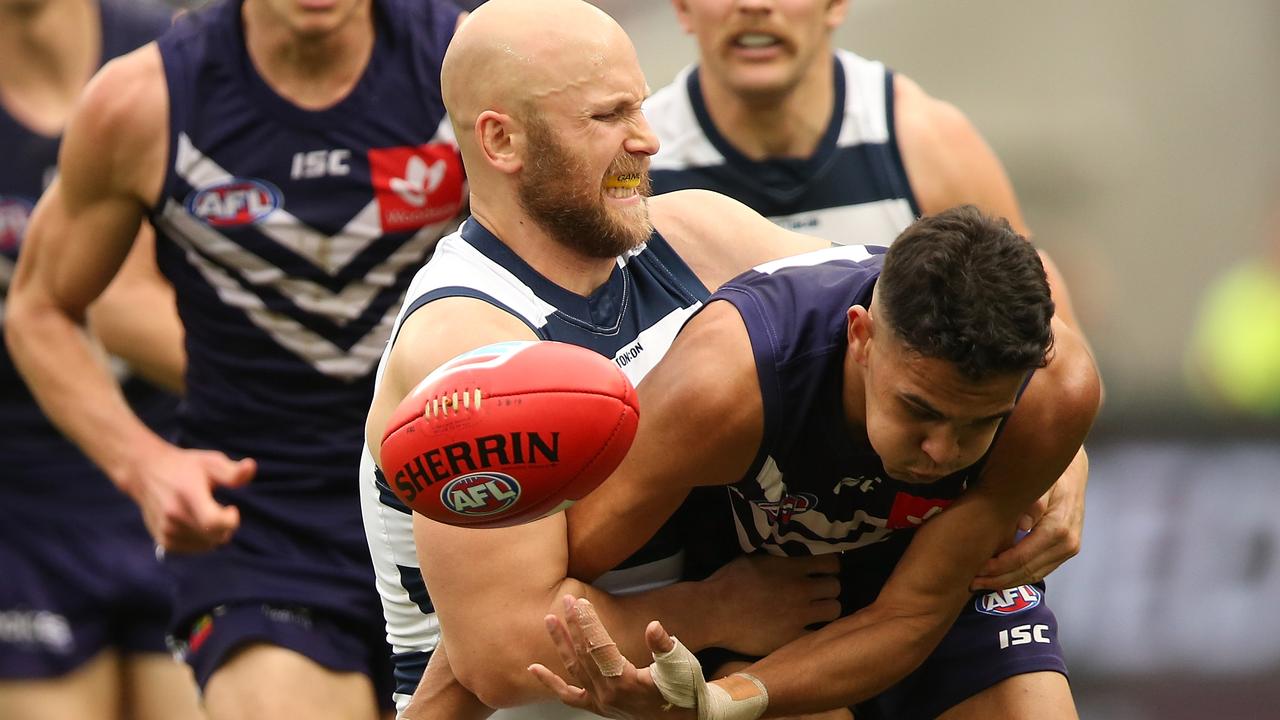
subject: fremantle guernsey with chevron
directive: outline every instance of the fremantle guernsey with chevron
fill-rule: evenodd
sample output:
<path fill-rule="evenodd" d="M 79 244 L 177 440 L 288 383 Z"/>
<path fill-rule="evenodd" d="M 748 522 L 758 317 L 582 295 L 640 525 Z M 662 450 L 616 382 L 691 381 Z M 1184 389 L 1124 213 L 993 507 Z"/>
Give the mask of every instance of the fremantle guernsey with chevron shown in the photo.
<path fill-rule="evenodd" d="M 190 621 L 216 604 L 237 601 L 300 604 L 371 622 L 378 614 L 353 482 L 374 372 L 407 286 L 440 237 L 455 225 L 468 191 L 438 88 L 440 65 L 459 12 L 446 1 L 374 0 L 375 42 L 367 66 L 350 93 L 327 110 L 307 111 L 276 94 L 256 72 L 246 50 L 240 2 L 233 0 L 187 14 L 159 42 L 170 101 L 169 163 L 161 197 L 150 213 L 159 234 L 158 264 L 177 290 L 189 361 L 186 399 L 180 418 L 180 445 L 211 448 L 258 460 L 258 474 L 248 486 L 217 495 L 240 508 L 242 524 L 229 545 L 210 555 L 170 558 L 180 569 L 178 622 Z"/>
<path fill-rule="evenodd" d="M 524 321 L 538 338 L 583 346 L 613 360 L 636 385 L 666 353 L 680 328 L 710 293 L 656 230 L 646 244 L 621 257 L 606 283 L 586 298 L 571 292 L 541 276 L 492 233 L 473 218 L 466 221 L 459 232 L 442 239 L 432 259 L 413 281 L 396 327 L 417 310 L 435 300 L 456 296 L 481 299 Z M 361 469 L 361 505 L 394 655 L 397 706 L 403 711 L 439 638 L 438 626 L 414 551 L 410 510 L 396 498 L 365 449 Z M 683 564 L 682 543 L 671 523 L 634 556 L 596 582 L 597 587 L 614 593 L 645 591 L 680 580 Z M 503 720 L 596 717 L 555 703 L 500 711 L 491 717 Z"/>

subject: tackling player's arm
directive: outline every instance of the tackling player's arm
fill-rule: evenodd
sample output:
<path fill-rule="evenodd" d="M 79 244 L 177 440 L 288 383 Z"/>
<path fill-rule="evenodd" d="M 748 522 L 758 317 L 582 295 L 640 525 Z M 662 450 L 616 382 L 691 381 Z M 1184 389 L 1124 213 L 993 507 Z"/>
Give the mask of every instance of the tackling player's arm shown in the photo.
<path fill-rule="evenodd" d="M 60 175 L 42 198 L 33 215 L 8 298 L 5 337 L 12 356 L 46 415 L 140 505 L 148 528 L 158 543 L 171 550 L 204 550 L 226 541 L 239 523 L 238 511 L 215 503 L 209 489 L 214 485 L 238 485 L 248 481 L 256 468 L 251 461 L 233 462 L 219 452 L 180 451 L 154 434 L 132 413 L 116 382 L 83 330 L 86 308 L 103 292 L 127 257 L 150 199 L 159 195 L 166 159 L 168 110 L 161 59 L 153 43 L 108 64 L 87 87 L 67 127 L 59 157 Z"/>
<path fill-rule="evenodd" d="M 717 301 L 709 305 L 687 323 L 664 358 L 637 387 L 641 410 L 635 441 L 622 464 L 609 479 L 569 509 L 570 575 L 589 580 L 617 565 L 651 537 L 696 485 L 728 485 L 740 479 L 747 471 L 761 444 L 763 432 L 763 405 L 749 338 L 740 315 L 730 303 Z"/>
<path fill-rule="evenodd" d="M 830 247 L 828 242 L 781 228 L 745 205 L 727 196 L 707 190 L 683 190 L 649 198 L 649 206 L 652 223 L 708 288 L 713 289 L 757 265 L 781 258 Z"/>
<path fill-rule="evenodd" d="M 996 445 L 979 483 L 920 529 L 873 605 L 786 646 L 746 669 L 762 681 L 769 692 L 768 716 L 788 715 L 848 706 L 866 699 L 892 685 L 924 661 L 948 629 L 970 596 L 969 583 L 984 561 L 1006 540 L 1023 509 L 1050 486 L 1075 456 L 1097 412 L 1099 392 L 1096 369 L 1078 337 L 1058 324 L 1057 354 L 1048 367 L 1036 373 Z"/>
<path fill-rule="evenodd" d="M 720 645 L 751 652 L 742 642 L 756 642 L 768 650 L 798 635 L 806 625 L 834 617 L 838 610 L 833 600 L 838 584 L 833 578 L 809 579 L 808 573 L 835 570 L 828 562 L 794 563 L 772 575 L 793 578 L 786 593 L 772 593 L 772 579 L 743 577 L 752 567 L 740 562 L 702 583 L 681 583 L 634 595 L 615 597 L 568 577 L 565 514 L 561 513 L 529 523 L 505 528 L 470 529 L 447 526 L 414 514 L 414 535 L 423 576 L 439 619 L 453 674 L 489 707 L 509 707 L 550 698 L 544 688 L 525 670 L 531 662 L 552 663 L 557 656 L 542 619 L 565 593 L 591 598 L 604 621 L 634 630 L 618 637 L 621 652 L 639 660 L 649 655 L 638 625 L 654 614 L 669 618 L 693 647 Z M 532 331 L 519 320 L 481 301 L 464 297 L 434 301 L 407 318 L 397 338 L 366 429 L 368 439 L 379 438 L 396 405 L 433 369 L 461 352 L 493 342 L 534 338 Z M 785 607 L 787 618 L 742 632 L 741 620 L 773 602 Z"/>

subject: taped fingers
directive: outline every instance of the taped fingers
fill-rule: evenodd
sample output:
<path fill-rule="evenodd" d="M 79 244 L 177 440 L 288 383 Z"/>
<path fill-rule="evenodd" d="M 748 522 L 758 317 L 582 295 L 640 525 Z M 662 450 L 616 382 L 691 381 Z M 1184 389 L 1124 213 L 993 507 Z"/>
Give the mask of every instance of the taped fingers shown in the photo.
<path fill-rule="evenodd" d="M 589 601 L 584 598 L 576 601 L 574 605 L 574 621 L 579 625 L 579 632 L 588 653 L 602 676 L 612 678 L 621 676 L 628 662 L 621 653 Z"/>

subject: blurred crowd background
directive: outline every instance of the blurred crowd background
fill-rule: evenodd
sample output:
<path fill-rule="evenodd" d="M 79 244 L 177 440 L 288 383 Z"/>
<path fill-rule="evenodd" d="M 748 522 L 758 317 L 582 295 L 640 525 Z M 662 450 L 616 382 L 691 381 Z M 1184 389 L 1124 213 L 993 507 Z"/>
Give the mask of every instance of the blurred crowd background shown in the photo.
<path fill-rule="evenodd" d="M 1049 581 L 1082 717 L 1103 720 L 1276 718 L 1280 702 L 1280 615 L 1272 610 L 1280 591 L 1280 90 L 1280 4 L 1272 0 L 1144 0 L 1011 3 L 994 0 L 855 0 L 834 44 L 882 61 L 965 111 L 1008 168 L 1036 242 L 1056 259 L 1069 281 L 1082 324 L 1094 344 L 1106 383 L 1107 405 L 1090 441 L 1091 477 L 1084 550 Z M 670 5 L 663 0 L 596 0 L 632 34 L 652 88 L 661 87 L 696 56 L 693 40 L 681 33 Z"/>

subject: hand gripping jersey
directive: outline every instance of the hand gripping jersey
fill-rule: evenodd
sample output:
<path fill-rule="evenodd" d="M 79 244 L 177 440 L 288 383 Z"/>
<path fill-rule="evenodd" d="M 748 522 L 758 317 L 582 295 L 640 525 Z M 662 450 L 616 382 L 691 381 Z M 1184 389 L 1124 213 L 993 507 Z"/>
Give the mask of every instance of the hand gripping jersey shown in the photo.
<path fill-rule="evenodd" d="M 137 520 L 138 511 L 87 458 L 46 419 L 13 364 L 6 348 L 0 348 L 0 422 L 5 432 L 0 444 L 0 510 L 47 518 L 68 517 L 68 510 L 91 511 L 96 523 L 112 516 Z M 0 314 L 11 282 L 30 213 L 41 194 L 55 176 L 60 137 L 38 134 L 19 122 L 0 106 L 0 146 L 5 160 L 0 172 Z M 121 0 L 103 0 L 99 5 L 102 34 L 102 63 L 138 48 L 161 34 L 169 25 L 170 11 L 159 5 Z M 146 420 L 159 420 L 145 412 L 145 407 L 164 404 L 164 394 L 135 381 L 125 388 Z M 172 400 L 160 414 L 172 414 Z"/>
<path fill-rule="evenodd" d="M 190 618 L 221 602 L 291 602 L 360 616 L 376 610 L 353 482 L 374 370 L 409 282 L 464 205 L 467 189 L 438 88 L 440 65 L 459 12 L 448 3 L 419 0 L 374 0 L 375 43 L 367 67 L 348 95 L 326 110 L 304 110 L 277 94 L 257 73 L 246 49 L 239 1 L 230 1 L 188 14 L 159 42 L 170 101 L 169 168 L 151 218 L 159 232 L 158 261 L 176 290 L 188 353 L 187 397 L 180 418 L 180 444 L 256 458 L 260 471 L 249 486 L 220 495 L 240 508 L 243 522 L 222 558 L 235 558 L 234 566 L 216 570 L 218 555 L 173 559 L 184 566 L 179 616 Z"/>
<path fill-rule="evenodd" d="M 665 354 L 680 327 L 708 295 L 707 289 L 656 231 L 645 245 L 622 257 L 606 283 L 587 297 L 571 293 L 543 277 L 472 217 L 458 232 L 443 239 L 432 259 L 414 279 L 396 327 L 420 307 L 444 297 L 478 298 L 524 321 L 538 338 L 576 344 L 612 359 L 636 385 Z M 410 511 L 392 492 L 366 449 L 363 455 L 360 482 L 366 533 L 375 567 L 396 668 L 397 704 L 403 711 L 439 638 L 438 627 L 415 555 Z M 600 578 L 596 585 L 611 592 L 636 592 L 675 582 L 682 572 L 682 542 L 670 524 L 620 568 Z M 501 711 L 492 717 L 508 719 L 594 717 L 556 704 Z"/>
<path fill-rule="evenodd" d="M 714 125 L 702 96 L 699 67 L 686 68 L 671 84 L 655 93 L 645 104 L 646 115 L 662 144 L 650 167 L 654 193 L 697 188 L 717 191 L 740 201 L 783 227 L 841 244 L 889 244 L 920 214 L 903 166 L 894 126 L 893 73 L 881 64 L 838 49 L 833 58 L 835 100 L 827 128 L 815 152 L 808 158 L 771 158 L 755 161 L 736 150 Z"/>

